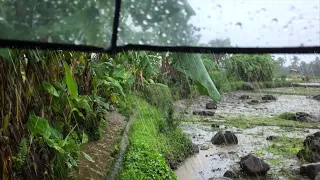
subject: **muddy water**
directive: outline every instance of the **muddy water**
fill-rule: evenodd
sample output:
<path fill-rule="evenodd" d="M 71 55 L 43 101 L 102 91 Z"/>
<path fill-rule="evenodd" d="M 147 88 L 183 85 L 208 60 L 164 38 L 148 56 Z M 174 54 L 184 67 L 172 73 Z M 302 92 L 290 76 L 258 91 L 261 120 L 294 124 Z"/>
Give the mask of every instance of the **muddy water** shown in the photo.
<path fill-rule="evenodd" d="M 266 101 L 260 100 L 264 94 L 243 92 L 239 91 L 240 92 L 227 93 L 223 95 L 217 110 L 214 110 L 217 117 L 221 116 L 230 115 L 258 116 L 270 117 L 286 112 L 305 112 L 315 116 L 320 120 L 320 101 L 313 100 L 312 98 L 307 96 L 291 95 L 281 95 L 275 94 L 274 96 L 278 99 L 275 101 Z M 186 111 L 186 113 L 191 114 L 195 110 L 205 110 L 205 104 L 212 100 L 206 96 L 202 96 L 198 98 L 193 100 L 185 100 L 177 101 L 175 104 L 177 111 Z M 249 95 L 251 99 L 244 100 L 240 100 L 239 97 L 246 94 Z M 259 100 L 259 103 L 252 105 L 248 103 L 253 100 Z"/>
<path fill-rule="evenodd" d="M 181 128 L 189 137 L 193 142 L 201 147 L 209 147 L 209 150 L 202 150 L 197 154 L 187 159 L 175 172 L 179 179 L 184 180 L 198 180 L 202 179 L 206 180 L 210 178 L 218 178 L 223 177 L 223 174 L 228 170 L 232 168 L 239 168 L 238 163 L 241 157 L 267 146 L 268 146 L 272 143 L 266 140 L 266 138 L 271 135 L 284 135 L 288 137 L 299 138 L 303 139 L 309 134 L 316 132 L 318 130 L 310 129 L 308 134 L 302 129 L 298 131 L 290 132 L 275 126 L 259 126 L 254 128 L 241 130 L 236 128 L 227 128 L 235 132 L 238 138 L 238 145 L 232 145 L 228 146 L 222 145 L 213 145 L 210 141 L 217 131 L 217 129 L 213 129 L 208 126 L 193 124 L 182 124 Z M 281 161 L 285 163 L 293 169 L 298 168 L 300 164 L 297 158 L 290 159 L 268 153 L 263 153 L 263 159 L 277 158 L 281 158 Z M 271 169 L 269 172 L 271 174 L 280 170 L 279 167 L 273 167 L 271 164 Z"/>
<path fill-rule="evenodd" d="M 228 130 L 234 131 L 238 138 L 239 144 L 230 146 L 221 146 L 213 145 L 210 141 L 211 139 L 219 129 L 214 129 L 208 126 L 197 124 L 181 124 L 181 129 L 187 134 L 192 141 L 203 149 L 197 154 L 187 159 L 175 172 L 179 179 L 184 180 L 196 180 L 213 178 L 217 179 L 221 178 L 226 171 L 232 168 L 239 169 L 239 162 L 241 157 L 271 145 L 265 138 L 271 135 L 277 135 L 303 139 L 308 135 L 317 132 L 317 129 L 296 129 L 290 132 L 282 128 L 275 126 L 260 126 L 249 129 L 239 129 L 232 127 L 228 127 Z M 278 99 L 275 101 L 261 101 L 264 94 L 258 93 L 251 93 L 240 91 L 224 94 L 220 103 L 215 111 L 215 119 L 219 119 L 223 121 L 224 117 L 231 115 L 252 116 L 271 117 L 286 112 L 306 112 L 319 119 L 320 106 L 320 102 L 312 99 L 308 96 L 288 95 L 274 95 Z M 196 99 L 177 101 L 175 105 L 177 113 L 182 112 L 192 117 L 192 112 L 196 110 L 206 110 L 205 104 L 211 101 L 210 97 L 202 96 Z M 264 152 L 259 156 L 267 161 L 272 158 L 279 158 L 282 162 L 286 164 L 285 168 L 292 169 L 298 168 L 301 165 L 297 158 L 287 158 L 279 155 L 275 155 L 271 153 Z M 269 161 L 271 168 L 268 173 L 273 174 L 280 170 L 281 167 L 272 165 Z M 240 101 L 239 97 L 246 94 L 249 95 L 250 99 Z M 260 103 L 252 105 L 247 103 L 254 99 Z M 279 177 L 276 179 L 286 179 L 286 177 Z M 224 126 L 220 128 L 226 129 Z"/>

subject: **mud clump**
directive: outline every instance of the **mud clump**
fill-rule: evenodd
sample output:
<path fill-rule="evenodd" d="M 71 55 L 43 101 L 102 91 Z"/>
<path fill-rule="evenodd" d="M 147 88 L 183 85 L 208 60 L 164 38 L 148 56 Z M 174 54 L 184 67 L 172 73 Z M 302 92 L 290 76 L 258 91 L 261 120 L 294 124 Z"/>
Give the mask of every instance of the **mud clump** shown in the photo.
<path fill-rule="evenodd" d="M 237 137 L 233 132 L 229 131 L 220 131 L 215 134 L 215 135 L 211 140 L 212 143 L 216 145 L 220 145 L 224 144 L 227 145 L 234 144 L 238 144 L 238 139 Z"/>
<path fill-rule="evenodd" d="M 243 100 L 248 99 L 251 97 L 248 95 L 242 95 L 242 97 L 241 95 L 239 99 Z"/>
<path fill-rule="evenodd" d="M 252 83 L 248 82 L 245 82 L 243 85 L 243 89 L 246 90 L 251 90 L 251 91 L 255 90 L 255 89 Z"/>
<path fill-rule="evenodd" d="M 270 168 L 270 167 L 266 162 L 251 154 L 248 155 L 243 157 L 242 157 L 240 161 L 240 166 L 245 173 L 249 176 L 265 176 L 268 171 Z"/>
<path fill-rule="evenodd" d="M 313 96 L 313 99 L 319 101 L 320 101 L 320 95 L 315 95 L 317 96 Z"/>
<path fill-rule="evenodd" d="M 304 146 L 305 148 L 299 151 L 297 155 L 298 158 L 307 160 L 309 162 L 320 162 L 320 131 L 308 136 L 307 136 L 305 140 L 304 141 Z"/>
<path fill-rule="evenodd" d="M 248 104 L 252 105 L 259 104 L 261 102 L 258 100 L 254 100 L 256 99 L 249 101 Z"/>
<path fill-rule="evenodd" d="M 215 112 L 211 111 L 193 111 L 193 115 L 209 116 L 214 116 Z"/>
<path fill-rule="evenodd" d="M 269 136 L 265 139 L 270 141 L 274 140 L 279 139 L 279 136 Z"/>
<path fill-rule="evenodd" d="M 319 178 L 318 175 L 320 171 L 320 162 L 317 163 L 305 164 L 300 167 L 300 174 L 305 175 L 312 179 L 314 179 Z"/>
<path fill-rule="evenodd" d="M 272 95 L 266 95 L 262 97 L 262 100 L 277 100 L 277 98 Z"/>
<path fill-rule="evenodd" d="M 286 112 L 282 114 L 279 117 L 283 119 L 297 121 L 306 122 L 315 121 L 314 117 L 309 114 L 305 112 L 298 112 L 294 113 Z"/>
<path fill-rule="evenodd" d="M 206 104 L 206 109 L 217 109 L 217 104 L 213 102 L 210 102 Z"/>

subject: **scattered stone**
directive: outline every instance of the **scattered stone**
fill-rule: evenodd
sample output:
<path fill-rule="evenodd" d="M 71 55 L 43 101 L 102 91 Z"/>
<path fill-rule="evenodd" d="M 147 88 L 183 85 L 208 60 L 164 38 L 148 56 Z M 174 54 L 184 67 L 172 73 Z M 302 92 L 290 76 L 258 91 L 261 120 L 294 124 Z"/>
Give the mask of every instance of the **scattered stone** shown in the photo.
<path fill-rule="evenodd" d="M 262 100 L 277 100 L 277 98 L 272 95 L 266 95 L 262 97 Z"/>
<path fill-rule="evenodd" d="M 320 95 L 315 95 L 317 96 L 313 96 L 313 99 L 319 101 L 320 101 Z"/>
<path fill-rule="evenodd" d="M 271 168 L 270 167 L 266 162 L 251 154 L 248 155 L 243 157 L 242 157 L 240 161 L 240 166 L 245 173 L 250 176 L 262 176 L 266 175 L 267 171 Z"/>
<path fill-rule="evenodd" d="M 228 154 L 236 154 L 236 152 L 235 151 L 232 151 L 228 152 Z"/>
<path fill-rule="evenodd" d="M 310 114 L 303 112 L 297 112 L 295 115 L 295 120 L 297 121 L 301 121 L 305 122 L 312 121 L 312 116 Z"/>
<path fill-rule="evenodd" d="M 221 126 L 217 124 L 211 124 L 211 127 L 214 128 L 219 128 Z"/>
<path fill-rule="evenodd" d="M 208 150 L 209 148 L 209 146 L 202 146 L 201 145 L 200 150 Z"/>
<path fill-rule="evenodd" d="M 245 82 L 243 86 L 243 89 L 246 90 L 255 90 L 255 89 L 252 83 L 248 82 Z"/>
<path fill-rule="evenodd" d="M 210 102 L 206 104 L 206 109 L 217 109 L 217 107 L 216 103 L 212 102 Z"/>
<path fill-rule="evenodd" d="M 316 163 L 306 164 L 303 164 L 300 168 L 300 174 L 305 175 L 307 175 L 309 178 L 314 179 L 315 179 L 318 174 L 320 171 L 320 162 Z"/>
<path fill-rule="evenodd" d="M 310 133 L 310 130 L 306 130 L 308 129 L 304 130 L 304 133 Z"/>
<path fill-rule="evenodd" d="M 249 99 L 249 95 L 244 95 L 240 96 L 239 100 L 240 99 L 244 100 L 245 99 Z"/>
<path fill-rule="evenodd" d="M 320 180 L 320 171 L 315 178 L 314 180 Z"/>
<path fill-rule="evenodd" d="M 229 144 L 238 144 L 238 139 L 234 133 L 230 131 L 220 131 L 215 134 L 215 135 L 211 140 L 212 143 L 216 145 Z"/>
<path fill-rule="evenodd" d="M 199 146 L 193 143 L 192 144 L 192 151 L 195 153 L 199 153 Z"/>
<path fill-rule="evenodd" d="M 308 161 L 313 163 L 315 162 L 319 162 L 320 160 L 320 131 L 313 134 L 309 135 L 308 135 L 304 141 L 304 147 L 305 149 L 300 150 L 297 155 L 298 158 L 307 160 Z"/>
<path fill-rule="evenodd" d="M 232 170 L 229 170 L 225 172 L 223 176 L 223 177 L 232 178 L 239 178 L 240 176 L 240 175 Z"/>
<path fill-rule="evenodd" d="M 258 100 L 252 100 L 247 103 L 251 105 L 259 104 L 261 102 Z"/>
<path fill-rule="evenodd" d="M 276 139 L 280 137 L 276 136 L 269 136 L 265 139 L 267 140 L 271 140 L 271 141 Z"/>
<path fill-rule="evenodd" d="M 214 116 L 215 112 L 211 111 L 193 111 L 193 115 L 209 116 Z"/>
<path fill-rule="evenodd" d="M 206 157 L 208 157 L 207 153 L 205 156 Z"/>

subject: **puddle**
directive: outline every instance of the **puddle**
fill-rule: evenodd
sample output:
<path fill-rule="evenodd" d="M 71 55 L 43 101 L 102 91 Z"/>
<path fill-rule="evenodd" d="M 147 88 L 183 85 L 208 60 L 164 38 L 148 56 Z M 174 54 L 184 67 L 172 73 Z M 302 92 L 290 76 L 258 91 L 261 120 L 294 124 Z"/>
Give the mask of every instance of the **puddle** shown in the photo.
<path fill-rule="evenodd" d="M 179 179 L 184 180 L 194 180 L 214 178 L 218 178 L 223 177 L 223 174 L 232 167 L 237 167 L 241 157 L 254 152 L 272 144 L 272 142 L 266 140 L 267 137 L 273 135 L 282 135 L 284 134 L 288 137 L 304 139 L 307 135 L 317 132 L 315 129 L 308 129 L 310 133 L 305 133 L 302 128 L 292 132 L 287 132 L 282 128 L 275 126 L 258 126 L 254 128 L 241 130 L 236 128 L 229 128 L 227 129 L 235 131 L 238 138 L 238 145 L 225 146 L 223 145 L 213 145 L 210 141 L 217 131 L 217 129 L 212 129 L 211 127 L 197 124 L 182 124 L 181 128 L 196 145 L 203 146 L 209 146 L 209 150 L 202 150 L 197 154 L 187 159 L 175 172 Z M 297 158 L 286 158 L 268 153 L 263 153 L 263 159 L 277 158 L 281 158 L 281 161 L 286 163 L 291 169 L 298 168 L 300 164 Z M 269 163 L 271 167 L 269 174 L 280 170 L 278 168 Z"/>

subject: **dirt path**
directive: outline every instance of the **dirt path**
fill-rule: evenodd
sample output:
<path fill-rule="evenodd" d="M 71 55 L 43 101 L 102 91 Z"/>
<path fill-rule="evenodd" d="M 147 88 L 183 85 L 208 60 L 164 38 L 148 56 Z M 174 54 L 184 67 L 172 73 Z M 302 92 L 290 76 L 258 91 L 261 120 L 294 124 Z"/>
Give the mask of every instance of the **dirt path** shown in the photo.
<path fill-rule="evenodd" d="M 82 150 L 89 155 L 90 155 L 95 162 L 93 163 L 89 161 L 81 154 L 79 166 L 79 172 L 73 174 L 77 180 L 100 180 L 104 178 L 109 167 L 110 168 L 113 162 L 113 154 L 115 145 L 119 142 L 122 133 L 125 128 L 126 124 L 125 117 L 118 113 L 114 111 L 115 112 L 109 112 L 107 116 L 107 125 L 103 131 L 103 135 L 100 140 L 96 141 L 89 142 L 83 145 Z"/>

